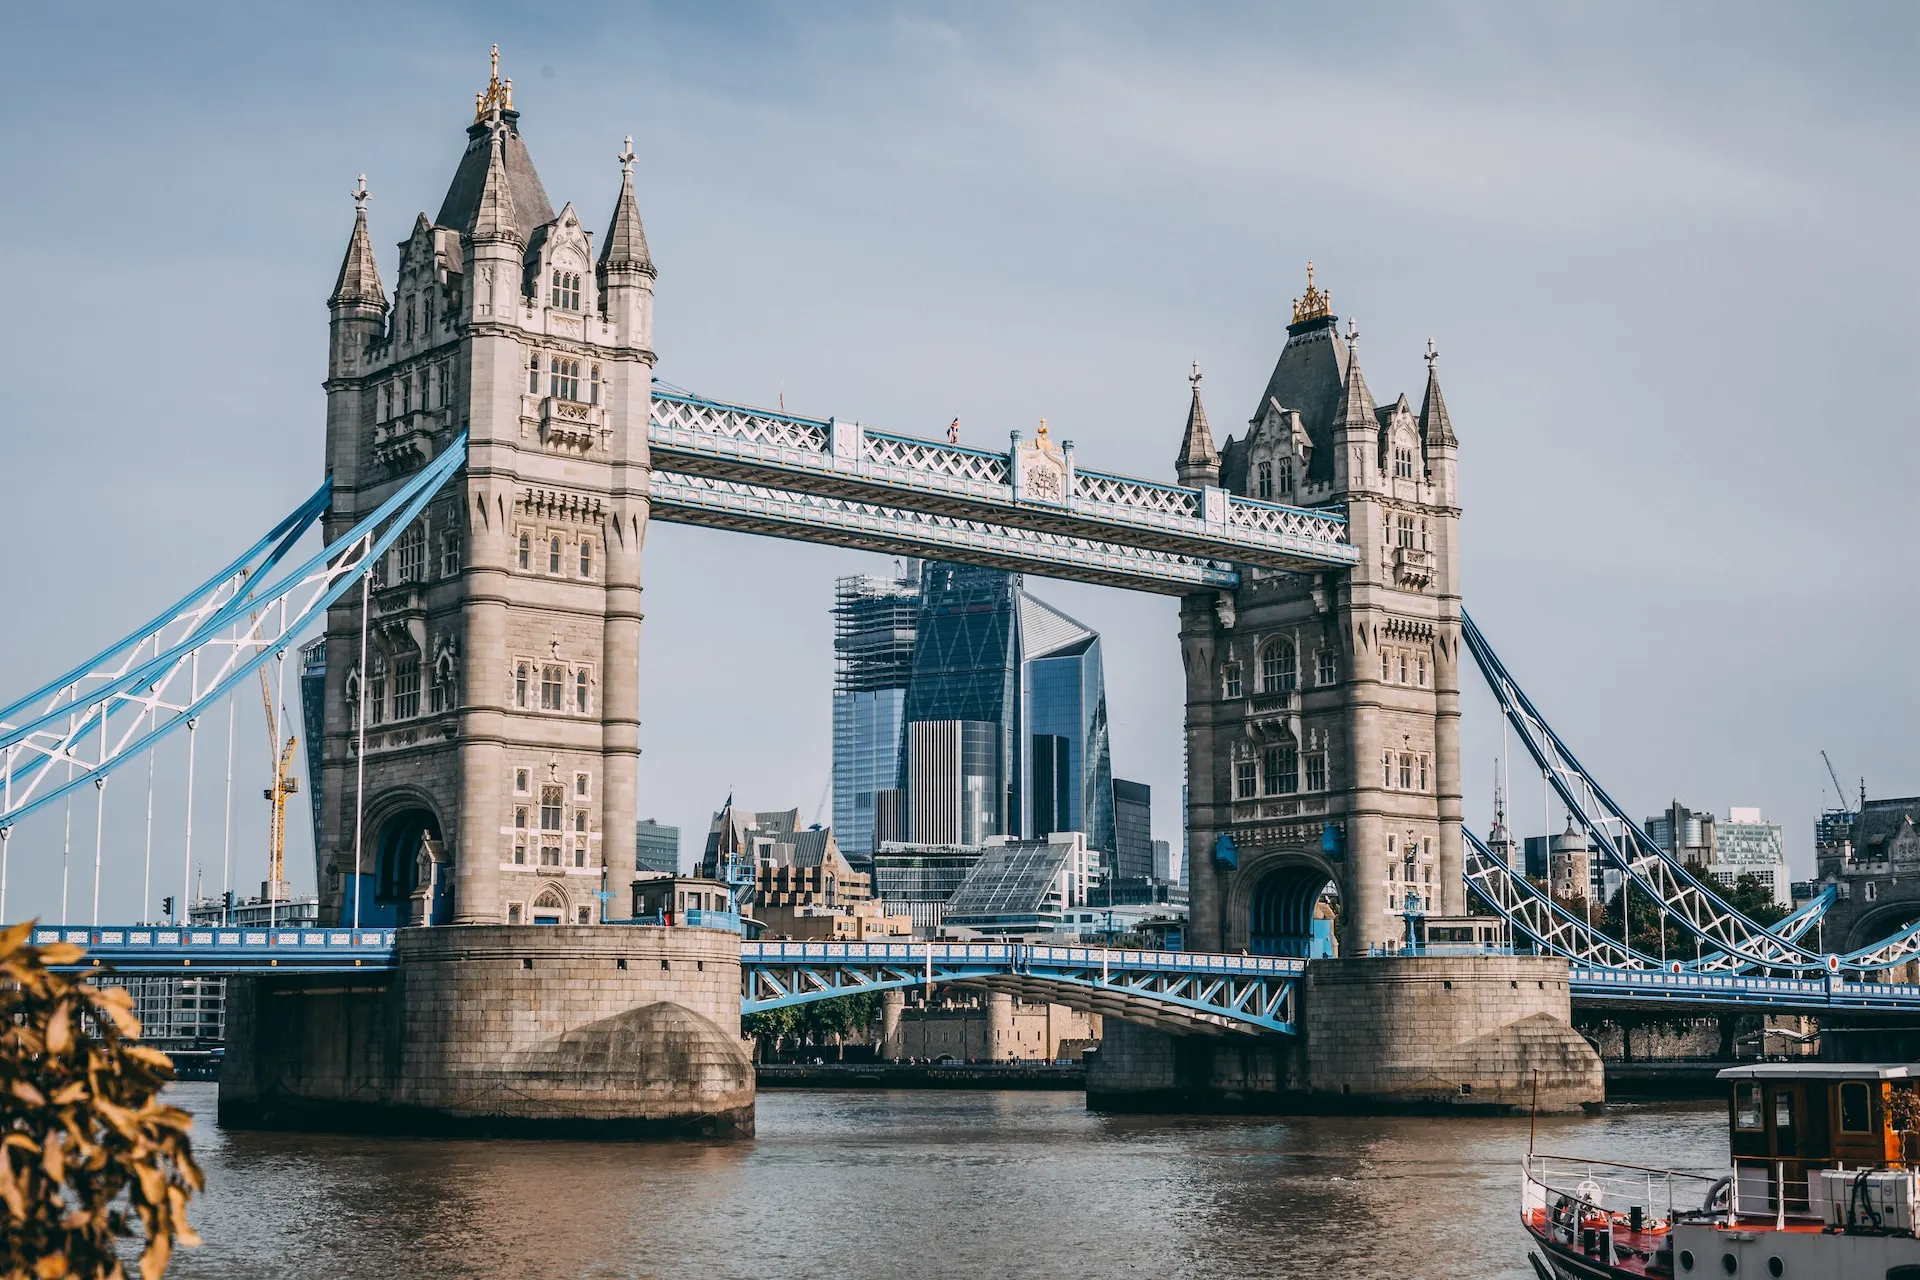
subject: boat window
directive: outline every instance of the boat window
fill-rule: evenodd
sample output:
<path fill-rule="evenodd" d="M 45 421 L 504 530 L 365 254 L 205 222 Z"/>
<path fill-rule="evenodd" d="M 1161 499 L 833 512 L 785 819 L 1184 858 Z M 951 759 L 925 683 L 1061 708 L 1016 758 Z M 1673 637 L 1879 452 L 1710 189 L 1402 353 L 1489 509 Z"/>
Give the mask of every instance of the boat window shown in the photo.
<path fill-rule="evenodd" d="M 1863 1082 L 1844 1082 L 1840 1087 L 1840 1127 L 1843 1132 L 1856 1133 L 1870 1133 L 1868 1086 Z"/>
<path fill-rule="evenodd" d="M 1785 1092 L 1779 1092 L 1774 1095 L 1774 1117 L 1776 1129 L 1791 1129 L 1793 1124 L 1792 1111 L 1792 1094 Z"/>
<path fill-rule="evenodd" d="M 1757 1084 L 1738 1085 L 1736 1091 L 1736 1127 L 1743 1130 L 1759 1130 L 1763 1128 L 1761 1087 Z"/>

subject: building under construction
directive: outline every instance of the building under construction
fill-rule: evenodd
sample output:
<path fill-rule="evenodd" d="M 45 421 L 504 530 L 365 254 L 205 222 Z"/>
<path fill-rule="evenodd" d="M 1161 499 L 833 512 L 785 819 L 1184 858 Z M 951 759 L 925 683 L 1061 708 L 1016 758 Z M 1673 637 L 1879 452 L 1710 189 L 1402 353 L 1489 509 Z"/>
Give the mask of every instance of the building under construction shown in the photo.
<path fill-rule="evenodd" d="M 882 840 L 900 838 L 898 764 L 907 689 L 912 672 L 920 598 L 920 563 L 909 559 L 897 563 L 894 577 L 852 576 L 837 580 L 834 606 L 836 674 L 833 696 L 833 825 L 841 852 L 866 866 Z"/>

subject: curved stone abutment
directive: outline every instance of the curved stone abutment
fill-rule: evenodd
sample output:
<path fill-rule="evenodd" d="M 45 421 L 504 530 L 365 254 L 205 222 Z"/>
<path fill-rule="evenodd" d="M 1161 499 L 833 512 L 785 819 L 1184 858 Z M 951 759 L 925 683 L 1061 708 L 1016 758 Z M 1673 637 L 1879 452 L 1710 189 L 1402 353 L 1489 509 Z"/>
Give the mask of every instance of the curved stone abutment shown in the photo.
<path fill-rule="evenodd" d="M 236 978 L 229 983 L 227 1057 L 221 1073 L 219 1117 L 227 1127 L 613 1139 L 661 1136 L 747 1136 L 753 1133 L 755 1085 L 751 1059 L 740 1039 L 739 936 L 718 930 L 629 926 L 472 926 L 405 930 L 399 936 L 396 971 L 356 981 L 339 975 Z"/>

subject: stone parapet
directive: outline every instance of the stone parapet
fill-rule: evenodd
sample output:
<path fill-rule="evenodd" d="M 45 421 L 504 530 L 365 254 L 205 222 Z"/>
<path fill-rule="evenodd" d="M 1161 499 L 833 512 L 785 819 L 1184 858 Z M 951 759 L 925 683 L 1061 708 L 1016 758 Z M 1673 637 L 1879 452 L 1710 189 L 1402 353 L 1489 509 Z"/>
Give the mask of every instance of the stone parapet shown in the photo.
<path fill-rule="evenodd" d="M 221 1084 L 220 1121 L 230 1127 L 332 1129 L 611 1138 L 672 1134 L 715 1136 L 752 1133 L 755 1085 L 750 1057 L 740 1039 L 739 937 L 711 929 L 617 926 L 477 926 L 403 930 L 398 937 L 396 972 L 355 982 L 334 977 L 251 977 L 232 980 L 229 998 L 229 1053 Z"/>

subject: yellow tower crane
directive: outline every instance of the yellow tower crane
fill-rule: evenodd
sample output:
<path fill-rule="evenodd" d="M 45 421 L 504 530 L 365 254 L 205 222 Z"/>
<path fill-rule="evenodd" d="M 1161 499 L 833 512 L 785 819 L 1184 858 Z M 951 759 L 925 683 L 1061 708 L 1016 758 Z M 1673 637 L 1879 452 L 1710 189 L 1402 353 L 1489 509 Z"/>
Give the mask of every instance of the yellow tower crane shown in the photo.
<path fill-rule="evenodd" d="M 285 821 L 286 798 L 298 791 L 298 781 L 292 767 L 298 737 L 289 733 L 282 748 L 279 739 L 279 728 L 271 688 L 263 665 L 258 671 L 269 738 L 270 762 L 274 766 L 273 782 L 262 794 L 271 804 L 269 859 L 269 874 L 265 895 L 271 903 L 288 897 L 284 876 Z"/>

